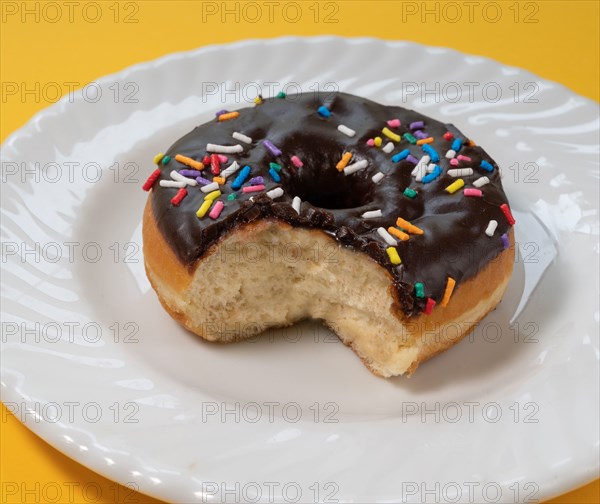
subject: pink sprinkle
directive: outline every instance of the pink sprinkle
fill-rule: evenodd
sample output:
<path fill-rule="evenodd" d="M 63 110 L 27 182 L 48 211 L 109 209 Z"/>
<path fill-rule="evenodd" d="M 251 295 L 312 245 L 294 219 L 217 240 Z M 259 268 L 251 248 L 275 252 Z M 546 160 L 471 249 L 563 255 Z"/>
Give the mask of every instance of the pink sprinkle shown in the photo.
<path fill-rule="evenodd" d="M 393 119 L 387 121 L 388 126 L 395 128 L 401 126 L 401 123 L 399 119 Z"/>
<path fill-rule="evenodd" d="M 257 192 L 261 191 L 265 189 L 265 187 L 263 184 L 259 184 L 261 185 L 247 186 L 241 189 L 245 193 L 253 192 Z"/>
<path fill-rule="evenodd" d="M 228 157 L 224 155 L 220 154 L 218 154 L 218 156 L 220 163 L 226 163 L 228 161 Z"/>
<path fill-rule="evenodd" d="M 454 158 L 450 160 L 450 164 L 453 166 L 458 166 L 459 164 L 459 162 L 457 158 Z"/>
<path fill-rule="evenodd" d="M 374 139 L 369 139 L 366 143 L 368 144 L 366 145 L 373 147 L 374 145 Z"/>
<path fill-rule="evenodd" d="M 470 157 L 462 155 L 458 155 L 457 158 L 460 161 L 465 161 L 469 162 L 473 160 Z"/>
<path fill-rule="evenodd" d="M 482 197 L 482 191 L 478 189 L 472 188 L 465 188 L 463 191 L 464 196 L 481 197 Z"/>
<path fill-rule="evenodd" d="M 292 156 L 291 159 L 292 163 L 298 168 L 300 168 L 303 166 L 303 162 L 296 156 Z"/>
<path fill-rule="evenodd" d="M 224 207 L 224 203 L 220 200 L 215 203 L 209 214 L 209 217 L 213 219 L 217 219 L 219 216 L 221 212 Z"/>

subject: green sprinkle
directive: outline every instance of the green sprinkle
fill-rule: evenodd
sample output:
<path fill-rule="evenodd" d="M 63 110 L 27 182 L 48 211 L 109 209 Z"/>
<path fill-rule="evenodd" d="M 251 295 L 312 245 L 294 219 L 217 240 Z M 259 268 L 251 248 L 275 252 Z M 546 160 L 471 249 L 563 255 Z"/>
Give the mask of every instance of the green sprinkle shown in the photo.
<path fill-rule="evenodd" d="M 273 162 L 270 162 L 269 165 L 269 167 L 277 171 L 277 172 L 281 171 L 282 168 L 281 165 L 278 164 Z"/>
<path fill-rule="evenodd" d="M 417 140 L 414 136 L 409 133 L 404 133 L 402 137 L 410 143 L 414 145 L 416 144 Z"/>
<path fill-rule="evenodd" d="M 231 201 L 236 199 L 237 195 L 236 193 L 232 193 L 228 195 L 227 198 L 228 201 Z"/>
<path fill-rule="evenodd" d="M 277 95 L 276 97 L 282 99 L 283 99 L 287 96 L 286 95 L 283 91 L 280 91 Z"/>
<path fill-rule="evenodd" d="M 424 288 L 423 283 L 419 282 L 416 282 L 414 288 L 416 297 L 419 298 L 424 298 Z"/>
<path fill-rule="evenodd" d="M 416 197 L 417 196 L 417 192 L 415 190 L 408 188 L 406 188 L 403 193 L 404 195 L 405 196 L 412 199 Z"/>
<path fill-rule="evenodd" d="M 167 155 L 162 158 L 161 163 L 164 165 L 168 164 L 170 162 L 171 158 L 171 157 Z"/>

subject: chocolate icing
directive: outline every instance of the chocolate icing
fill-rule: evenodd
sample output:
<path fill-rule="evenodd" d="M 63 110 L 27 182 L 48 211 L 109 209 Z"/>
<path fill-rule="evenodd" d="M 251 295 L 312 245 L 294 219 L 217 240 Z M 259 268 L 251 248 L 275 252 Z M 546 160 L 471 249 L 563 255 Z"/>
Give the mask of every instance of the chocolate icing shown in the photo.
<path fill-rule="evenodd" d="M 231 189 L 236 173 L 220 188 L 225 206 L 218 219 L 198 218 L 196 213 L 206 195 L 198 187 L 188 187 L 188 195 L 178 207 L 169 202 L 178 189 L 161 187 L 156 181 L 151 194 L 153 211 L 159 229 L 176 256 L 191 272 L 209 247 L 238 226 L 259 219 L 277 219 L 298 227 L 322 229 L 345 246 L 365 253 L 392 273 L 399 303 L 407 317 L 423 311 L 427 296 L 439 302 L 443 295 L 448 275 L 459 283 L 474 276 L 503 250 L 501 235 L 511 227 L 499 206 L 508 201 L 502 188 L 498 166 L 480 146 L 466 146 L 467 138 L 452 125 L 446 125 L 414 111 L 394 106 L 385 106 L 363 98 L 343 93 L 332 94 L 326 102 L 316 93 L 306 93 L 279 98 L 270 98 L 257 105 L 239 110 L 239 117 L 225 121 L 214 120 L 199 126 L 176 142 L 166 153 L 173 159 L 164 166 L 160 165 L 161 179 L 170 180 L 170 171 L 189 168 L 174 159 L 179 154 L 201 161 L 206 154 L 206 144 L 233 145 L 240 144 L 245 148 L 241 154 L 226 154 L 229 159 L 223 169 L 235 159 L 241 167 L 248 165 L 252 168 L 250 177 L 264 176 L 266 188 L 262 193 L 245 193 Z M 410 131 L 409 123 L 424 120 L 423 131 L 435 140 L 430 145 L 439 153 L 442 175 L 428 184 L 417 182 L 411 173 L 415 165 L 407 160 L 394 163 L 390 157 L 407 147 L 419 160 L 424 154 L 421 147 L 402 139 L 389 154 L 366 144 L 368 139 L 381 136 L 384 145 L 389 141 L 381 132 L 387 120 L 399 118 L 402 126 L 389 129 L 400 135 Z M 479 177 L 488 176 L 490 183 L 482 187 L 483 197 L 464 197 L 461 190 L 449 195 L 444 189 L 456 179 L 445 173 L 455 167 L 444 157 L 452 142 L 442 138 L 446 130 L 466 142 L 459 153 L 472 158 L 472 162 L 461 163 L 461 167 L 473 167 L 473 175 L 462 177 L 467 188 Z M 399 266 L 392 265 L 386 253 L 387 244 L 376 232 L 377 228 L 394 226 L 399 215 L 424 230 L 424 235 L 413 235 L 405 242 L 399 241 L 396 247 L 403 263 Z M 369 167 L 348 176 L 334 168 L 347 150 L 357 159 L 368 159 Z M 281 183 L 276 183 L 268 173 L 270 161 L 282 165 Z M 276 158 L 262 143 L 267 138 L 283 152 Z M 284 195 L 273 200 L 264 193 L 276 187 L 283 187 Z M 498 222 L 498 228 L 491 238 L 484 232 L 491 218 Z M 360 218 L 364 211 L 381 209 L 382 217 L 369 219 Z M 414 296 L 414 282 L 424 283 L 425 299 Z M 355 130 L 357 134 L 351 138 L 336 129 L 341 123 Z M 246 144 L 231 137 L 236 131 L 251 137 L 254 142 Z M 302 199 L 300 215 L 290 206 L 294 195 Z M 489 161 L 495 169 L 491 173 L 479 168 L 481 160 Z M 323 104 L 332 112 L 330 117 L 323 117 L 316 111 Z M 403 196 L 403 190 L 408 187 L 419 193 L 414 199 Z M 302 160 L 303 166 L 297 169 L 289 159 L 295 155 Z M 380 170 L 385 176 L 377 185 L 370 178 Z M 205 178 L 212 180 L 210 165 L 203 172 Z M 234 191 L 238 198 L 229 202 L 226 197 Z"/>

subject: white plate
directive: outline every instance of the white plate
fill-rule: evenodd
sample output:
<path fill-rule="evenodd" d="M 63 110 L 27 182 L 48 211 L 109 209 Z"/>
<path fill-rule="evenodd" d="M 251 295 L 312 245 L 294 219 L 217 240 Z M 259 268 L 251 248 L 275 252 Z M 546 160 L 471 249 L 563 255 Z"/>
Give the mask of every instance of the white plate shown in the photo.
<path fill-rule="evenodd" d="M 208 47 L 142 64 L 102 79 L 82 97 L 80 92 L 43 111 L 4 143 L 2 197 L 3 279 L 2 398 L 30 429 L 70 457 L 105 476 L 169 501 L 286 500 L 339 502 L 504 501 L 550 498 L 594 479 L 598 470 L 598 106 L 557 84 L 483 58 L 405 42 L 321 37 L 277 39 Z M 234 108 L 254 99 L 258 85 L 268 97 L 267 82 L 275 82 L 271 93 L 338 89 L 392 104 L 400 104 L 454 124 L 482 144 L 504 169 L 505 188 L 517 218 L 516 232 L 521 253 L 506 298 L 470 338 L 420 368 L 414 377 L 384 380 L 369 374 L 356 357 L 316 324 L 305 322 L 281 335 L 265 334 L 257 341 L 225 346 L 205 344 L 183 330 L 162 310 L 145 277 L 140 249 L 140 219 L 146 196 L 139 187 L 151 170 L 153 155 L 222 108 Z M 434 94 L 414 92 L 424 82 Z M 101 167 L 99 181 L 93 163 Z"/>

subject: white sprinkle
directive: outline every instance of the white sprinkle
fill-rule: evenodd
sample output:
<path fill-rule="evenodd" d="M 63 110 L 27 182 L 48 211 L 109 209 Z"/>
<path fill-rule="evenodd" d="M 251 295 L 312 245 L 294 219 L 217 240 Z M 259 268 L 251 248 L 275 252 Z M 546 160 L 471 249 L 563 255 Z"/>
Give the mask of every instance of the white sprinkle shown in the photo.
<path fill-rule="evenodd" d="M 498 224 L 496 220 L 490 220 L 487 227 L 485 231 L 485 234 L 490 237 L 492 237 L 493 236 Z"/>
<path fill-rule="evenodd" d="M 436 164 L 434 163 L 430 163 L 427 167 L 427 173 L 431 173 L 435 171 Z"/>
<path fill-rule="evenodd" d="M 354 137 L 356 133 L 355 130 L 353 130 L 350 128 L 342 124 L 340 124 L 337 129 L 344 134 L 350 137 Z"/>
<path fill-rule="evenodd" d="M 280 187 L 278 187 L 266 192 L 266 194 L 269 198 L 274 199 L 280 197 L 284 194 L 284 190 Z"/>
<path fill-rule="evenodd" d="M 234 132 L 232 135 L 233 138 L 237 140 L 241 141 L 248 144 L 252 143 L 252 138 L 243 134 L 238 132 Z"/>
<path fill-rule="evenodd" d="M 293 209 L 299 214 L 300 214 L 301 199 L 297 196 L 296 195 L 293 199 L 292 204 Z"/>
<path fill-rule="evenodd" d="M 243 151 L 243 147 L 239 144 L 231 146 L 218 145 L 209 143 L 206 147 L 206 151 L 210 152 L 219 153 L 239 153 Z"/>
<path fill-rule="evenodd" d="M 431 159 L 429 155 L 424 155 L 418 162 L 413 169 L 411 173 L 412 176 L 415 176 L 422 170 L 421 165 L 422 165 L 426 168 L 429 163 Z"/>
<path fill-rule="evenodd" d="M 174 170 L 170 172 L 170 174 L 171 178 L 176 181 L 185 183 L 187 185 L 193 186 L 197 186 L 198 182 L 194 179 L 186 177 L 182 175 L 175 170 Z"/>
<path fill-rule="evenodd" d="M 478 188 L 483 186 L 489 183 L 490 181 L 488 177 L 484 176 L 482 176 L 473 182 L 473 185 Z"/>
<path fill-rule="evenodd" d="M 473 172 L 472 168 L 462 168 L 458 169 L 452 169 L 448 170 L 447 174 L 452 177 L 459 177 L 471 175 L 473 174 Z"/>
<path fill-rule="evenodd" d="M 387 243 L 392 246 L 396 246 L 398 244 L 396 239 L 393 238 L 384 227 L 378 227 L 377 232 L 386 242 Z"/>
<path fill-rule="evenodd" d="M 420 168 L 419 169 L 416 174 L 415 179 L 417 182 L 421 182 L 423 177 L 426 175 L 427 171 L 427 165 L 421 163 L 416 166 Z"/>
<path fill-rule="evenodd" d="M 450 149 L 451 150 L 448 150 L 445 156 L 447 159 L 451 159 L 455 157 L 456 156 L 456 152 L 454 150 Z"/>
<path fill-rule="evenodd" d="M 388 142 L 382 149 L 383 152 L 387 153 L 391 153 L 394 149 L 394 145 L 392 142 Z"/>
<path fill-rule="evenodd" d="M 173 187 L 182 188 L 188 185 L 184 182 L 169 180 L 160 180 L 160 183 L 159 183 L 161 187 Z"/>
<path fill-rule="evenodd" d="M 211 183 L 201 187 L 201 191 L 205 193 L 209 193 L 215 190 L 217 190 L 219 189 L 219 185 L 217 182 L 213 182 Z"/>
<path fill-rule="evenodd" d="M 375 210 L 369 211 L 363 213 L 361 216 L 363 218 L 367 219 L 381 217 L 382 215 L 382 213 L 380 209 Z"/>
<path fill-rule="evenodd" d="M 344 174 L 347 175 L 354 173 L 367 167 L 368 165 L 368 161 L 366 160 L 362 160 L 347 166 L 344 169 Z"/>
<path fill-rule="evenodd" d="M 223 170 L 220 175 L 221 177 L 226 178 L 228 177 L 234 173 L 239 170 L 240 167 L 236 161 L 233 161 L 230 166 Z"/>
<path fill-rule="evenodd" d="M 377 184 L 378 183 L 384 178 L 384 174 L 381 172 L 376 173 L 378 174 L 373 175 L 372 180 L 373 182 Z"/>

